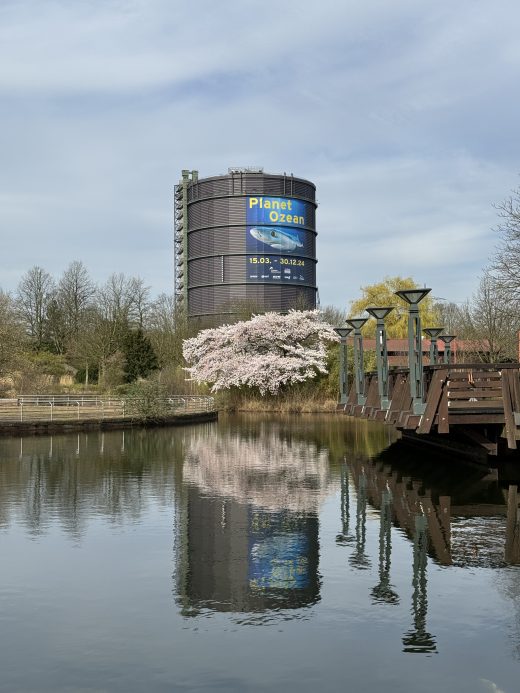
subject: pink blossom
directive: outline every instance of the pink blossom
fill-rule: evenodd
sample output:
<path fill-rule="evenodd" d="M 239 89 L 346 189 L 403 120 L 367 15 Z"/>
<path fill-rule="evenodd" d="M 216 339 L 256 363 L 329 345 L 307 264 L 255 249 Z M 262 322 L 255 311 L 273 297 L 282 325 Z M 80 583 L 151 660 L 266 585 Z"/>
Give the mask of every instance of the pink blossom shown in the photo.
<path fill-rule="evenodd" d="M 326 341 L 338 341 L 338 337 L 331 326 L 321 320 L 319 311 L 292 311 L 284 315 L 273 312 L 257 315 L 250 320 L 201 331 L 196 337 L 184 341 L 183 354 L 188 366 L 186 370 L 195 382 L 212 384 L 212 392 L 233 387 L 249 386 L 258 388 L 261 394 L 268 392 L 276 394 L 283 385 L 300 382 L 316 377 L 317 373 L 326 373 Z"/>

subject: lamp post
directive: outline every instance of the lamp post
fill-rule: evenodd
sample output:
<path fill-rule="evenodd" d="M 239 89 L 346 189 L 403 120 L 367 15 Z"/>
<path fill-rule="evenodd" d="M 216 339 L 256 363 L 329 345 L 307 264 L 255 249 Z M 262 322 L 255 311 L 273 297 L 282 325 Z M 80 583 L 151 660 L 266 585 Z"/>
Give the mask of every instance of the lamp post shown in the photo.
<path fill-rule="evenodd" d="M 393 307 L 367 307 L 367 312 L 375 318 L 377 322 L 376 327 L 376 358 L 378 377 L 378 389 L 380 401 L 380 408 L 385 410 L 389 408 L 390 402 L 388 396 L 388 359 L 386 331 L 384 321 L 386 317 L 393 309 Z"/>
<path fill-rule="evenodd" d="M 433 327 L 431 328 L 423 328 L 423 332 L 429 337 L 430 341 L 430 365 L 435 365 L 438 361 L 438 352 L 437 339 L 441 333 L 444 328 Z"/>
<path fill-rule="evenodd" d="M 408 351 L 410 392 L 412 399 L 412 406 L 414 415 L 422 415 L 425 408 L 424 395 L 422 348 L 421 322 L 418 305 L 432 289 L 428 288 L 416 289 L 401 290 L 394 293 L 409 304 L 408 329 Z"/>
<path fill-rule="evenodd" d="M 364 375 L 363 352 L 363 340 L 361 332 L 363 325 L 367 322 L 368 318 L 353 318 L 345 321 L 354 329 L 354 378 L 358 405 L 364 405 L 366 401 L 366 398 L 364 394 Z"/>
<path fill-rule="evenodd" d="M 346 327 L 338 327 L 333 328 L 340 338 L 339 363 L 339 380 L 340 404 L 346 404 L 347 402 L 348 381 L 347 368 L 347 361 L 348 357 L 347 350 L 347 337 L 352 332 L 352 328 Z"/>
<path fill-rule="evenodd" d="M 439 338 L 444 344 L 444 363 L 447 364 L 451 363 L 451 342 L 455 339 L 455 335 L 440 335 Z"/>

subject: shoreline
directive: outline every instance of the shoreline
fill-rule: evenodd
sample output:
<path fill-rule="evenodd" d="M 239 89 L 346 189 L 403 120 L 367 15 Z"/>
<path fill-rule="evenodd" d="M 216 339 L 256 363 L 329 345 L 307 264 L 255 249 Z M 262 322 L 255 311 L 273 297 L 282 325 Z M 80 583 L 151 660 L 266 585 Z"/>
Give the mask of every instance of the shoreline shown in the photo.
<path fill-rule="evenodd" d="M 37 436 L 58 433 L 65 433 L 92 430 L 98 430 L 102 431 L 135 428 L 145 428 L 175 426 L 218 421 L 218 410 L 210 412 L 192 412 L 184 414 L 147 419 L 128 417 L 118 417 L 95 420 L 90 419 L 47 421 L 0 421 L 0 437 L 27 435 Z"/>

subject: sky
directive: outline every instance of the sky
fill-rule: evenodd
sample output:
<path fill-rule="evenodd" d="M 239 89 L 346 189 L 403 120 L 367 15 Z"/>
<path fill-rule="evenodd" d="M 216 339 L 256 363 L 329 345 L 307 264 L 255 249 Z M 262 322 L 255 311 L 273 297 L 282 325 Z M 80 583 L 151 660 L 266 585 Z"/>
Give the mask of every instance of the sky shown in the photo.
<path fill-rule="evenodd" d="M 13 292 L 25 271 L 38 264 L 57 278 L 72 261 L 81 260 L 98 283 L 115 271 L 142 277 L 154 295 L 173 292 L 173 189 L 183 169 L 197 169 L 200 177 L 224 174 L 230 166 L 262 166 L 268 173 L 292 173 L 317 184 L 317 226 L 318 285 L 321 304 L 343 308 L 361 295 L 360 287 L 397 275 L 414 277 L 418 285 L 431 287 L 434 296 L 458 303 L 470 298 L 499 241 L 497 205 L 520 186 L 520 88 L 520 4 L 515 0 L 391 0 L 286 0 L 282 3 L 269 0 L 0 0 L 0 288 Z"/>

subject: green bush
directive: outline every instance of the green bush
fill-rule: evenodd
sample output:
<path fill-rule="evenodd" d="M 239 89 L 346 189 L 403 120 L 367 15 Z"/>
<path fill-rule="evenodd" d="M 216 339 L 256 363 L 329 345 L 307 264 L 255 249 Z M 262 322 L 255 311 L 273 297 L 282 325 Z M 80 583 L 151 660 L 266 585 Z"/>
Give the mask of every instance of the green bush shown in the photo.
<path fill-rule="evenodd" d="M 150 420 L 162 418 L 170 413 L 170 408 L 166 399 L 167 393 L 162 385 L 154 381 L 137 381 L 127 386 L 125 398 L 126 404 L 125 410 L 129 415 L 139 419 L 146 419 Z"/>

